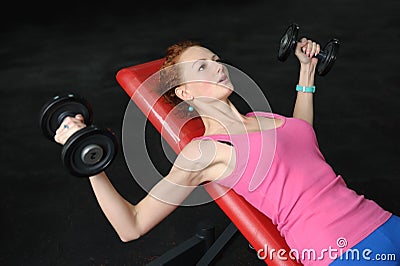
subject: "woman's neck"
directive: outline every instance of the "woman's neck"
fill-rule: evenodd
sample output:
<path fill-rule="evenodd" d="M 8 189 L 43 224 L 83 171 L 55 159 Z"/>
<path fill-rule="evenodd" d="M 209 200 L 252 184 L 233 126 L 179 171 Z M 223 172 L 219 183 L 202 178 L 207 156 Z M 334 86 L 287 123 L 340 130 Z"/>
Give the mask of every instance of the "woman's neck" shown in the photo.
<path fill-rule="evenodd" d="M 196 110 L 200 115 L 202 119 L 205 129 L 204 135 L 241 132 L 245 131 L 245 126 L 246 116 L 242 115 L 232 103 L 228 99 L 227 102 L 221 102 L 210 104 L 201 104 L 196 106 Z"/>

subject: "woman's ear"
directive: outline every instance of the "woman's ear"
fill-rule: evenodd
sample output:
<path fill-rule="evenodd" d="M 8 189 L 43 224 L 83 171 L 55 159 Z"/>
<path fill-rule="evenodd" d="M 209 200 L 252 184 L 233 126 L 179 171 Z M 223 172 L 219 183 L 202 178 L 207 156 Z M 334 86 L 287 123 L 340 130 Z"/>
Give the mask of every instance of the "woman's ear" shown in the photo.
<path fill-rule="evenodd" d="M 184 101 L 191 100 L 193 99 L 193 97 L 190 93 L 190 92 L 187 87 L 185 83 L 184 85 L 181 85 L 175 88 L 175 93 L 177 97 Z"/>

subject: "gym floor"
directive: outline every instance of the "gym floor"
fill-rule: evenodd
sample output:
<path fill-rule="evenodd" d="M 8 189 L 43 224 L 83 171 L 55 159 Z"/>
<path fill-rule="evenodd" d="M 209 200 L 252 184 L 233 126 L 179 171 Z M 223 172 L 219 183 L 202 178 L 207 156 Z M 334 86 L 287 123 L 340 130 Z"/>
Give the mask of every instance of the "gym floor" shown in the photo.
<path fill-rule="evenodd" d="M 300 24 L 300 35 L 305 35 L 323 44 L 333 37 L 337 37 L 341 42 L 340 54 L 332 70 L 325 76 L 316 78 L 317 91 L 315 95 L 315 127 L 320 147 L 326 159 L 356 192 L 376 201 L 387 210 L 400 216 L 399 113 L 400 90 L 399 85 L 400 2 L 395 0 L 379 1 L 366 0 L 292 1 L 209 1 L 189 4 L 185 1 L 177 1 L 155 6 L 152 2 L 134 5 L 127 3 L 89 4 L 73 1 L 46 4 L 35 1 L 22 6 L 15 5 L 2 9 L 0 53 L 0 97 L 2 113 L 1 132 L 2 163 L 0 212 L 1 216 L 1 234 L 0 265 L 144 265 L 193 235 L 199 222 L 213 223 L 217 237 L 230 221 L 214 202 L 194 207 L 180 207 L 153 230 L 138 240 L 127 243 L 121 242 L 97 204 L 88 180 L 71 176 L 62 165 L 60 158 L 61 147 L 44 138 L 38 124 L 40 107 L 53 95 L 73 91 L 87 98 L 93 106 L 95 123 L 112 128 L 120 141 L 125 110 L 130 100 L 114 77 L 119 69 L 157 59 L 163 56 L 167 46 L 184 39 L 194 39 L 200 41 L 247 74 L 257 83 L 266 95 L 273 112 L 290 116 L 293 108 L 298 71 L 298 63 L 293 55 L 284 63 L 277 61 L 277 50 L 280 37 L 291 22 Z M 133 203 L 138 202 L 145 194 L 129 172 L 121 149 L 114 162 L 107 170 L 110 180 L 124 197 Z M 238 232 L 217 258 L 214 265 L 255 265 L 262 264 L 248 248 L 248 243 Z M 159 139 L 159 135 L 151 125 L 146 125 L 150 141 Z M 154 161 L 160 169 L 167 169 L 168 165 L 160 154 Z"/>

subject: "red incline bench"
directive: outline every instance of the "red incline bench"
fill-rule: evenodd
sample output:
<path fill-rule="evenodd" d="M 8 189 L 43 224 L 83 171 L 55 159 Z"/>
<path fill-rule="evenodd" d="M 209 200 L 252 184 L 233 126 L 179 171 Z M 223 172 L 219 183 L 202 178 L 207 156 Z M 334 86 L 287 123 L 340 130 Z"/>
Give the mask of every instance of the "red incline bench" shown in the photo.
<path fill-rule="evenodd" d="M 289 258 L 289 248 L 277 229 L 270 219 L 258 211 L 232 190 L 230 190 L 221 197 L 221 192 L 226 190 L 219 185 L 211 182 L 205 189 L 229 218 L 232 222 L 216 241 L 207 246 L 207 249 L 198 262 L 198 265 L 208 265 L 231 237 L 238 229 L 249 242 L 256 251 L 268 247 L 268 252 L 267 256 L 264 254 L 260 254 L 268 265 L 302 265 L 295 261 Z M 141 85 L 146 80 L 160 69 L 164 59 L 159 59 L 145 63 L 120 69 L 116 76 L 117 81 L 143 113 L 147 114 L 147 118 L 177 154 L 181 149 L 195 137 L 200 136 L 204 133 L 204 127 L 200 118 L 196 118 L 191 120 L 184 125 L 179 132 L 171 131 L 171 127 L 166 130 L 163 128 L 165 120 L 172 107 L 152 91 L 137 90 Z M 173 252 L 169 252 L 163 257 L 162 262 L 158 259 L 157 264 L 170 265 L 179 261 L 177 257 L 182 253 L 188 252 L 188 246 L 195 242 L 189 241 Z M 287 250 L 285 253 L 281 253 L 287 260 L 278 259 L 277 252 L 281 249 Z M 174 116 L 173 123 L 179 123 L 181 118 Z M 268 255 L 273 250 L 276 250 L 272 257 Z M 157 96 L 157 101 L 147 100 Z M 148 104 L 152 102 L 156 103 L 152 107 Z M 171 114 L 168 118 L 168 124 L 171 120 Z"/>

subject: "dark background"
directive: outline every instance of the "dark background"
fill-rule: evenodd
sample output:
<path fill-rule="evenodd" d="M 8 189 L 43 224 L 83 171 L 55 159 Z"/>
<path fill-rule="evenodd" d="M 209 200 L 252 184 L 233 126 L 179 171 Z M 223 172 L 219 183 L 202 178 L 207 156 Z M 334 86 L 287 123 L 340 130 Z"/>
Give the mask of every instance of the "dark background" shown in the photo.
<path fill-rule="evenodd" d="M 291 21 L 300 24 L 300 33 L 318 41 L 323 44 L 335 36 L 341 40 L 340 55 L 329 75 L 316 78 L 317 90 L 315 97 L 315 126 L 321 150 L 336 172 L 342 175 L 349 187 L 377 202 L 384 208 L 398 215 L 400 204 L 398 193 L 400 187 L 399 146 L 399 106 L 400 96 L 399 79 L 400 4 L 397 0 L 375 1 L 369 0 L 287 1 L 169 1 L 161 5 L 150 2 L 83 3 L 78 1 L 13 3 L 1 10 L 0 77 L 2 171 L 0 181 L 1 244 L 0 265 L 143 265 L 194 234 L 199 220 L 215 223 L 217 236 L 230 221 L 214 202 L 196 207 L 180 207 L 152 231 L 137 241 L 122 243 L 99 208 L 88 181 L 71 176 L 61 164 L 60 147 L 44 138 L 38 126 L 39 109 L 53 95 L 68 91 L 77 92 L 89 100 L 93 106 L 95 122 L 113 129 L 120 139 L 124 112 L 130 99 L 118 84 L 114 76 L 119 69 L 162 57 L 167 46 L 184 39 L 196 39 L 252 77 L 264 91 L 274 112 L 290 116 L 293 108 L 299 65 L 293 55 L 283 64 L 276 57 L 279 39 Z M 133 203 L 138 202 L 145 194 L 132 178 L 121 150 L 112 166 L 106 169 L 111 181 L 125 198 Z M 259 263 L 247 247 L 247 242 L 239 233 L 223 251 L 216 265 L 253 265 Z M 159 139 L 155 130 L 148 126 L 149 138 Z M 161 159 L 159 163 L 161 168 L 167 165 Z"/>

